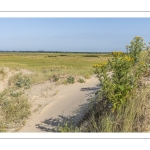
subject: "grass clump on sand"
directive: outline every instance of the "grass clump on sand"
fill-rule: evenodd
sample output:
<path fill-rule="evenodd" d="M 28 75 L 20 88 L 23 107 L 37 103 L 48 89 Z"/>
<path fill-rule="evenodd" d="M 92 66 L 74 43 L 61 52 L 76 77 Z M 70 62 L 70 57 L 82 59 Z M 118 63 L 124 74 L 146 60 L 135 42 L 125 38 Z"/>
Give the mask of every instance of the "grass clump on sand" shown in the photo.
<path fill-rule="evenodd" d="M 26 119 L 27 119 L 30 114 L 30 105 L 28 101 L 25 97 L 22 96 L 22 92 L 16 90 L 12 88 L 8 88 L 0 94 L 0 128 L 0 132 L 11 131 L 15 131 L 20 127 L 25 124 Z"/>
<path fill-rule="evenodd" d="M 72 132 L 68 129 L 69 125 L 73 132 L 132 132 L 145 132 L 150 130 L 149 125 L 149 113 L 150 85 L 147 84 L 147 80 L 150 79 L 150 71 L 149 66 L 150 62 L 149 57 L 150 59 L 150 53 L 148 49 L 144 50 L 144 45 L 142 37 L 135 37 L 128 48 L 127 54 L 120 52 L 114 52 L 112 55 L 112 59 L 110 59 L 106 62 L 102 62 L 98 64 L 94 65 L 95 71 L 101 83 L 101 87 L 99 91 L 96 95 L 96 97 L 89 105 L 89 111 L 86 112 L 84 116 L 79 123 L 75 125 L 65 124 L 64 128 L 66 128 L 68 132 Z M 59 128 L 63 133 L 66 129 Z M 111 73 L 111 75 L 108 74 L 109 70 Z"/>
<path fill-rule="evenodd" d="M 26 89 L 30 87 L 29 78 L 28 76 L 18 72 L 17 74 L 15 71 L 15 73 L 11 70 L 7 68 L 5 68 L 10 77 L 7 76 L 4 78 L 6 83 L 5 82 L 6 86 L 1 92 L 0 95 L 0 132 L 4 132 L 11 131 L 13 132 L 18 130 L 21 126 L 25 124 L 26 120 L 30 114 L 30 107 L 31 105 L 27 99 L 24 95 L 25 88 Z M 8 79 L 8 87 L 7 84 L 6 79 L 7 81 Z M 3 79 L 2 82 L 3 84 Z"/>

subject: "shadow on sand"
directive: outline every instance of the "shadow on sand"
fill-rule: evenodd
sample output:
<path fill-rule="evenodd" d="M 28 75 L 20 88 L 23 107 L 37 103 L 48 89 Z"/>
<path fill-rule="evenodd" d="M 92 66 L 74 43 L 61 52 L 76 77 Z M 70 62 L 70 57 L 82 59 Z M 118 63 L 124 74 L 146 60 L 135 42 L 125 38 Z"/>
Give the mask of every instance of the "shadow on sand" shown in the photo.
<path fill-rule="evenodd" d="M 81 88 L 80 92 L 81 91 L 92 91 L 89 93 L 84 95 L 88 95 L 89 99 L 88 97 L 87 102 L 79 105 L 77 110 L 73 111 L 71 115 L 69 116 L 60 115 L 59 114 L 57 118 L 49 118 L 45 120 L 40 124 L 36 124 L 36 128 L 38 128 L 43 131 L 46 132 L 59 132 L 58 130 L 58 126 L 64 124 L 62 123 L 68 122 L 68 121 L 73 123 L 74 125 L 78 125 L 78 124 L 83 116 L 84 116 L 85 112 L 86 114 L 90 108 L 90 106 L 89 106 L 92 100 L 93 99 L 95 98 L 95 94 L 100 88 L 100 86 L 96 86 L 98 87 L 93 87 Z"/>

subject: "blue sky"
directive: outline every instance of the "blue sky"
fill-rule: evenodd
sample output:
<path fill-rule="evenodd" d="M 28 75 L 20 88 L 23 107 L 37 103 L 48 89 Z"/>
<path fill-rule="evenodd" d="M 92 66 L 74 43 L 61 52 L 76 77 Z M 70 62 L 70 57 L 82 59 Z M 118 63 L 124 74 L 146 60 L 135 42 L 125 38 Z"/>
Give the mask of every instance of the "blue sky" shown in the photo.
<path fill-rule="evenodd" d="M 33 51 L 39 50 L 52 51 L 64 51 L 87 52 L 99 52 L 120 51 L 126 51 L 126 45 L 129 44 L 133 37 L 138 36 L 142 36 L 147 45 L 150 40 L 150 18 L 0 18 L 0 50 L 17 50 L 22 51 L 20 50 Z"/>

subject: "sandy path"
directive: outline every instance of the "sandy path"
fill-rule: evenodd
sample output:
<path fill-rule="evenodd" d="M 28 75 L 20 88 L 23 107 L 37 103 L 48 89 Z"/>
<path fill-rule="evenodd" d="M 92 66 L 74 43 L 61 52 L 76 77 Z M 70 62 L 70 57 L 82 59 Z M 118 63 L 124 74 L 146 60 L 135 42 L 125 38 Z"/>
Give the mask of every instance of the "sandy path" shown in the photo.
<path fill-rule="evenodd" d="M 71 115 L 73 112 L 74 111 L 78 109 L 80 105 L 86 103 L 89 98 L 93 95 L 94 95 L 94 92 L 99 89 L 98 85 L 99 83 L 98 79 L 95 77 L 91 77 L 93 78 L 89 79 L 84 83 L 77 83 L 69 85 L 61 85 L 57 87 L 55 87 L 54 91 L 58 91 L 58 93 L 52 97 L 45 97 L 45 100 L 41 98 L 40 100 L 44 101 L 48 101 L 44 104 L 48 103 L 41 109 L 42 110 L 35 113 L 33 113 L 29 119 L 26 124 L 23 128 L 21 128 L 19 132 L 44 132 L 53 131 L 54 128 L 57 127 L 58 123 L 62 120 L 69 115 Z M 39 101 L 38 95 L 37 94 L 36 100 Z"/>

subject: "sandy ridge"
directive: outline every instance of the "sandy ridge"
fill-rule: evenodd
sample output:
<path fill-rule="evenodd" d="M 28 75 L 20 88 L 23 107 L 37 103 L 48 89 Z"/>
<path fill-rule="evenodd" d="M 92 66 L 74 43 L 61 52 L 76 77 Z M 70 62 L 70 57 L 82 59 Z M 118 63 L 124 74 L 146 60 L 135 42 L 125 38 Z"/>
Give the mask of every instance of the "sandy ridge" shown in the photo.
<path fill-rule="evenodd" d="M 22 128 L 21 128 L 19 132 L 49 132 L 53 131 L 54 127 L 55 129 L 59 123 L 66 117 L 70 115 L 82 105 L 82 104 L 87 103 L 87 99 L 91 98 L 94 94 L 99 88 L 98 84 L 100 83 L 96 77 L 91 77 L 93 78 L 89 79 L 84 83 L 78 83 L 66 85 L 53 86 L 53 88 L 50 86 L 52 86 L 50 82 L 45 82 L 45 83 L 34 86 L 32 88 L 26 92 L 26 96 L 32 101 L 32 114 L 30 117 L 27 121 L 26 125 Z M 38 108 L 39 104 L 41 107 Z M 37 106 L 37 112 L 36 110 L 35 112 L 36 108 Z"/>

